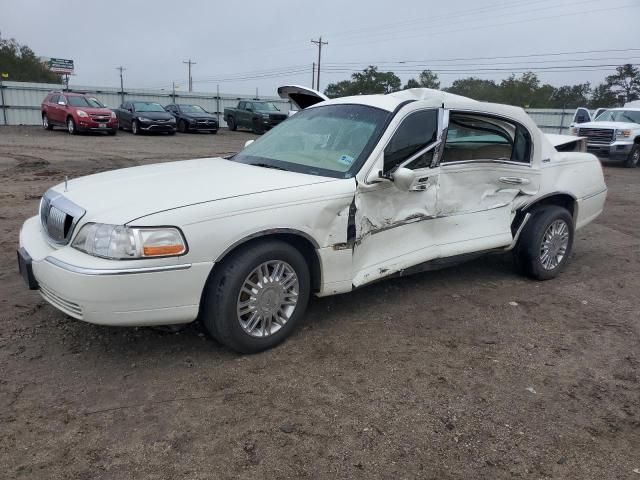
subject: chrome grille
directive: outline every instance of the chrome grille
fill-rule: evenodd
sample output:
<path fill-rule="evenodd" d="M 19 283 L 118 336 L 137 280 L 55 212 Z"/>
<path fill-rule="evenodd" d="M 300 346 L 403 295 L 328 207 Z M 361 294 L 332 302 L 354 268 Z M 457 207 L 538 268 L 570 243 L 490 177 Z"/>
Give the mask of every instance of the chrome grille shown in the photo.
<path fill-rule="evenodd" d="M 59 245 L 64 245 L 68 243 L 74 228 L 80 218 L 84 215 L 85 211 L 66 198 L 62 195 L 50 189 L 42 198 L 40 209 L 40 215 L 41 223 L 50 241 Z"/>
<path fill-rule="evenodd" d="M 91 117 L 93 121 L 101 123 L 108 123 L 111 117 L 108 115 L 92 115 Z"/>
<path fill-rule="evenodd" d="M 587 137 L 589 143 L 609 144 L 613 141 L 614 135 L 614 129 L 592 128 L 579 128 L 578 132 L 579 136 Z"/>

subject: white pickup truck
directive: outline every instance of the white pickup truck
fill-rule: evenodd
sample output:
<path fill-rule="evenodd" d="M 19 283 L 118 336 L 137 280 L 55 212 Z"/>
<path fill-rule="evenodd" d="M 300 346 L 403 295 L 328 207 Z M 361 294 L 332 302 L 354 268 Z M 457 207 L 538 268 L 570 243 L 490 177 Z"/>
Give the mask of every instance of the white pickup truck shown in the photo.
<path fill-rule="evenodd" d="M 570 132 L 570 134 L 587 138 L 587 148 L 589 152 L 610 160 L 623 162 L 624 166 L 631 168 L 640 166 L 640 104 L 636 101 L 627 104 L 621 108 L 600 109 L 592 116 L 587 108 L 577 108 Z"/>
<path fill-rule="evenodd" d="M 325 296 L 348 292 L 380 279 L 450 265 L 483 254 L 512 251 L 519 271 L 539 281 L 553 278 L 565 267 L 572 251 L 575 230 L 584 227 L 602 212 L 607 190 L 598 158 L 582 151 L 576 137 L 546 137 L 521 108 L 488 103 L 428 89 L 413 89 L 386 95 L 367 95 L 326 100 L 321 97 L 230 158 L 206 158 L 122 169 L 70 180 L 48 189 L 41 202 L 39 214 L 27 220 L 20 232 L 18 258 L 21 274 L 49 303 L 72 317 L 92 323 L 131 326 L 185 323 L 200 319 L 213 337 L 239 352 L 257 352 L 283 342 L 303 317 L 310 295 Z"/>

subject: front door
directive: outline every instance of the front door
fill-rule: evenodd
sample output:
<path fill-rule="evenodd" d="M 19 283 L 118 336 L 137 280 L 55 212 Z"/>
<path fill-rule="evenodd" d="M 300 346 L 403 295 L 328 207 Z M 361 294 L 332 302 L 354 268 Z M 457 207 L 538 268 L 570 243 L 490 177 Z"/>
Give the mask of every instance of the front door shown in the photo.
<path fill-rule="evenodd" d="M 390 126 L 391 133 L 384 149 L 382 176 L 390 179 L 401 168 L 409 169 L 413 174 L 413 182 L 409 188 L 399 188 L 399 181 L 390 181 L 384 178 L 379 182 L 369 185 L 359 184 L 356 194 L 355 203 L 355 229 L 356 237 L 353 254 L 353 285 L 359 286 L 433 258 L 436 254 L 438 242 L 437 232 L 433 228 L 433 221 L 436 217 L 439 170 L 437 166 L 442 137 L 447 122 L 445 109 L 424 108 L 419 102 L 413 102 L 398 113 L 394 122 L 397 127 Z"/>

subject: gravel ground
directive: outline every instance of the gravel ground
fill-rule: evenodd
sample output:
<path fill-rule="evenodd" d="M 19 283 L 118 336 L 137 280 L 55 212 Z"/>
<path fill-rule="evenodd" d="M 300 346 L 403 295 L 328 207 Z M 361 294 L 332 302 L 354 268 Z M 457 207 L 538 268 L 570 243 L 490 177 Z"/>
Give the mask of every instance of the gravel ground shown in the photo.
<path fill-rule="evenodd" d="M 4 479 L 118 479 L 318 478 L 537 479 L 640 479 L 640 272 L 640 170 L 605 166 L 609 197 L 604 215 L 577 234 L 572 262 L 559 278 L 542 284 L 515 275 L 509 256 L 492 256 L 450 269 L 381 282 L 347 295 L 312 300 L 306 319 L 290 340 L 275 350 L 252 356 L 239 356 L 214 343 L 196 323 L 179 333 L 93 326 L 66 317 L 25 287 L 17 273 L 15 251 L 20 224 L 37 210 L 39 196 L 54 182 L 99 171 L 159 161 L 219 155 L 237 151 L 252 134 L 222 130 L 218 135 L 197 134 L 169 136 L 70 136 L 61 131 L 46 132 L 34 127 L 0 127 L 0 355 L 0 477 Z"/>

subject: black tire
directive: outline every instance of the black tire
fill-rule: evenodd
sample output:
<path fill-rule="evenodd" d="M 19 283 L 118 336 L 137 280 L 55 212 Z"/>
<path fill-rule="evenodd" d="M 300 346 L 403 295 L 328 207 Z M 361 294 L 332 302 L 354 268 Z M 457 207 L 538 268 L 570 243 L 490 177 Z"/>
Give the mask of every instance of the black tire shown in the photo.
<path fill-rule="evenodd" d="M 227 120 L 227 122 L 229 130 L 234 131 L 238 130 L 237 129 L 237 125 L 234 118 L 235 117 L 229 116 Z"/>
<path fill-rule="evenodd" d="M 131 131 L 133 135 L 139 135 L 140 133 L 139 126 L 137 120 L 132 120 L 131 125 Z"/>
<path fill-rule="evenodd" d="M 640 144 L 634 144 L 630 153 L 627 159 L 624 163 L 624 166 L 628 168 L 635 168 L 640 166 Z"/>
<path fill-rule="evenodd" d="M 302 254 L 289 244 L 278 240 L 265 240 L 250 243 L 232 254 L 219 265 L 210 276 L 205 287 L 200 318 L 209 333 L 219 342 L 240 353 L 256 353 L 276 346 L 286 339 L 292 332 L 299 321 L 304 315 L 310 295 L 310 279 L 309 268 Z M 296 274 L 299 283 L 297 303 L 288 321 L 277 331 L 266 337 L 254 337 L 244 331 L 239 321 L 236 308 L 241 289 L 247 276 L 260 265 L 266 261 L 282 260 L 292 267 Z"/>
<path fill-rule="evenodd" d="M 172 136 L 176 134 L 176 131 L 169 131 L 171 132 L 167 132 L 169 136 Z"/>
<path fill-rule="evenodd" d="M 108 135 L 113 136 L 117 135 L 118 131 L 118 129 L 113 129 L 108 131 Z"/>
<path fill-rule="evenodd" d="M 572 215 L 564 208 L 550 205 L 541 207 L 531 212 L 533 215 L 523 229 L 514 252 L 514 260 L 520 273 L 538 280 L 546 280 L 554 278 L 563 270 L 571 255 L 574 237 L 574 227 Z M 541 258 L 544 236 L 552 224 L 557 221 L 566 224 L 568 235 L 568 242 L 563 256 L 554 267 L 550 268 L 544 266 Z"/>
<path fill-rule="evenodd" d="M 53 125 L 49 122 L 48 116 L 45 114 L 43 114 L 42 117 L 43 128 L 46 130 L 50 130 L 49 131 L 53 129 Z"/>
<path fill-rule="evenodd" d="M 260 135 L 264 133 L 264 129 L 259 119 L 254 119 L 253 122 L 252 129 L 253 133 Z"/>
<path fill-rule="evenodd" d="M 211 134 L 215 134 L 213 135 L 217 134 L 218 130 L 213 130 L 212 129 Z"/>
<path fill-rule="evenodd" d="M 68 117 L 66 122 L 68 134 L 74 135 L 78 134 L 78 130 L 76 125 L 75 122 L 72 117 Z"/>
<path fill-rule="evenodd" d="M 178 125 L 178 131 L 181 133 L 187 133 L 188 131 L 188 127 L 185 121 L 183 120 L 179 120 Z"/>

